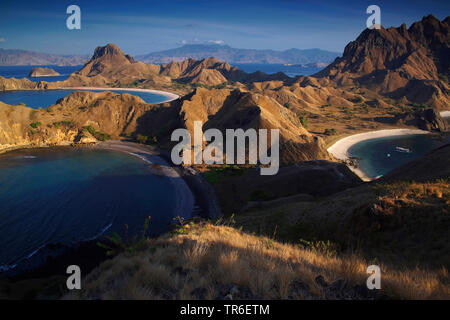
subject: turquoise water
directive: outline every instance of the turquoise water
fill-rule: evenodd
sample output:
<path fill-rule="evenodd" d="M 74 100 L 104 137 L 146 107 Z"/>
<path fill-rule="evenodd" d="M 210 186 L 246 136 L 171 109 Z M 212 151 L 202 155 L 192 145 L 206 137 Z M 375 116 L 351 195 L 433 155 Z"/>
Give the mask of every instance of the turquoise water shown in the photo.
<path fill-rule="evenodd" d="M 38 108 L 45 108 L 56 103 L 56 101 L 67 96 L 75 90 L 67 89 L 60 89 L 56 90 L 30 90 L 8 91 L 0 92 L 0 101 L 10 105 L 15 105 L 19 103 L 25 103 L 26 106 L 37 109 Z M 124 90 L 119 90 L 110 89 L 106 90 L 118 93 L 128 93 L 140 97 L 146 102 L 156 104 L 166 101 L 167 97 L 159 94 L 144 92 L 139 92 Z M 107 91 L 105 90 L 90 90 L 88 91 L 95 92 Z"/>
<path fill-rule="evenodd" d="M 351 156 L 361 158 L 358 162 L 360 169 L 373 178 L 386 173 L 404 164 L 409 161 L 416 159 L 435 148 L 443 145 L 446 143 L 427 135 L 409 135 L 407 136 L 402 136 L 379 138 L 363 141 L 352 146 L 348 151 Z M 410 149 L 412 153 L 402 153 L 395 150 L 397 146 Z"/>
<path fill-rule="evenodd" d="M 167 177 L 150 174 L 148 164 L 136 157 L 124 153 L 84 148 L 56 147 L 44 149 L 28 149 L 0 155 L 0 271 L 14 268 L 17 265 L 26 264 L 29 259 L 40 255 L 49 244 L 69 245 L 97 238 L 103 234 L 115 231 L 123 234 L 127 223 L 131 235 L 141 232 L 145 219 L 151 215 L 150 234 L 157 234 L 165 231 L 169 223 L 173 221 L 175 200 L 173 186 Z"/>

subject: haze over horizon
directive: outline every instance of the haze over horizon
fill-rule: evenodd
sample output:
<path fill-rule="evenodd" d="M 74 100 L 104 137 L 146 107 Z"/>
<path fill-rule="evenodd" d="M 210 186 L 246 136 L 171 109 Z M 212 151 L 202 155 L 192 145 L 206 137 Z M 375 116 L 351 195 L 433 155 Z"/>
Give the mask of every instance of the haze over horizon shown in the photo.
<path fill-rule="evenodd" d="M 388 1 L 360 1 L 352 0 L 342 4 L 328 0 L 317 3 L 309 0 L 301 1 L 283 0 L 276 3 L 265 1 L 228 1 L 227 3 L 201 0 L 193 1 L 174 0 L 166 1 L 142 1 L 132 6 L 119 1 L 61 1 L 56 4 L 51 1 L 34 2 L 27 0 L 19 2 L 3 0 L 0 6 L 0 49 L 18 49 L 59 54 L 91 54 L 96 46 L 115 43 L 127 53 L 137 55 L 179 47 L 185 44 L 195 43 L 202 44 L 208 43 L 225 44 L 235 48 L 284 50 L 292 48 L 305 49 L 316 48 L 338 52 L 342 52 L 346 44 L 356 38 L 360 32 L 364 30 L 367 17 L 366 8 L 371 4 L 378 4 L 381 9 L 381 19 L 383 27 L 398 26 L 405 22 L 408 26 L 414 21 L 421 20 L 424 15 L 432 14 L 441 20 L 447 16 L 450 11 L 450 3 L 445 1 L 400 1 L 394 4 Z M 72 4 L 78 4 L 81 9 L 81 30 L 67 30 L 66 25 L 67 14 L 65 9 Z"/>

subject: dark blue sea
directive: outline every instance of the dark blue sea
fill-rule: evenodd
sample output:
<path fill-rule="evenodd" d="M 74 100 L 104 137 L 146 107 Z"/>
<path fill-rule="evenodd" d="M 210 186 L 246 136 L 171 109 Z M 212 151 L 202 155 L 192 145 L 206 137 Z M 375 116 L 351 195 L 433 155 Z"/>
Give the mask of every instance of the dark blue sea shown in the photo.
<path fill-rule="evenodd" d="M 84 148 L 57 147 L 41 149 L 29 149 L 13 151 L 0 156 L 0 272 L 40 261 L 43 252 L 48 252 L 48 246 L 54 244 L 69 246 L 82 242 L 99 238 L 114 231 L 124 235 L 126 223 L 129 227 L 129 235 L 141 234 L 145 219 L 151 215 L 149 232 L 154 235 L 166 231 L 169 223 L 173 222 L 175 199 L 173 186 L 167 177 L 151 174 L 147 163 L 134 156 L 117 152 Z"/>

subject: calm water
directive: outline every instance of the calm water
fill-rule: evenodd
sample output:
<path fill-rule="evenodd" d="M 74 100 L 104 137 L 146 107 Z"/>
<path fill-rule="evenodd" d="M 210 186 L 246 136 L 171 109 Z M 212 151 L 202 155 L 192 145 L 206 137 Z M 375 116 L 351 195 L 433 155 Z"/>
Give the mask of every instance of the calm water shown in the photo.
<path fill-rule="evenodd" d="M 81 69 L 82 66 L 9 66 L 0 66 L 0 76 L 8 78 L 14 77 L 15 78 L 26 78 L 35 82 L 43 81 L 52 82 L 66 80 L 70 74 Z M 268 74 L 273 74 L 278 72 L 282 72 L 291 77 L 302 75 L 307 76 L 316 73 L 323 68 L 305 68 L 298 66 L 287 66 L 283 64 L 232 64 L 247 73 L 252 73 L 258 71 L 264 72 Z M 41 77 L 33 78 L 28 76 L 33 67 L 48 67 L 60 73 L 60 76 L 56 77 Z"/>
<path fill-rule="evenodd" d="M 291 77 L 294 77 L 299 75 L 308 76 L 317 73 L 324 68 L 303 68 L 299 66 L 288 66 L 281 64 L 232 64 L 235 66 L 244 71 L 248 73 L 252 73 L 258 71 L 260 71 L 269 74 L 273 74 L 278 72 L 282 72 Z"/>
<path fill-rule="evenodd" d="M 129 234 L 141 232 L 145 218 L 151 215 L 150 232 L 156 234 L 165 231 L 175 214 L 173 188 L 168 178 L 150 174 L 147 164 L 138 158 L 124 153 L 83 148 L 60 147 L 45 149 L 29 149 L 11 152 L 0 156 L 0 270 L 10 269 L 17 264 L 21 266 L 42 255 L 48 244 L 58 244 L 69 245 L 92 239 L 113 231 L 124 233 L 125 224 L 129 224 Z"/>
<path fill-rule="evenodd" d="M 45 108 L 56 103 L 57 100 L 65 97 L 75 90 L 65 89 L 57 90 L 31 90 L 9 91 L 0 91 L 0 101 L 11 105 L 15 105 L 19 103 L 25 103 L 26 106 L 33 108 Z M 146 92 L 137 92 L 125 90 L 117 90 L 111 89 L 110 91 L 120 93 L 128 93 L 139 97 L 146 102 L 155 104 L 163 102 L 167 100 L 165 96 L 158 94 Z M 92 92 L 100 92 L 105 90 L 88 90 Z"/>
<path fill-rule="evenodd" d="M 28 79 L 35 82 L 44 81 L 51 82 L 62 81 L 67 79 L 71 73 L 79 70 L 83 66 L 53 66 L 49 65 L 47 66 L 0 66 L 0 76 L 7 78 L 13 77 L 17 79 L 27 78 Z M 50 77 L 28 77 L 31 71 L 35 67 L 46 67 L 50 68 L 54 70 L 60 74 L 60 76 Z"/>
<path fill-rule="evenodd" d="M 360 169 L 373 178 L 377 176 L 382 175 L 404 164 L 409 161 L 413 160 L 438 147 L 443 145 L 445 142 L 433 138 L 427 135 L 412 135 L 408 136 L 403 136 L 379 138 L 369 140 L 358 143 L 351 147 L 348 151 L 352 156 L 360 158 L 359 163 Z M 396 146 L 410 149 L 412 153 L 403 153 L 396 151 Z M 446 142 L 450 142 L 448 138 Z"/>

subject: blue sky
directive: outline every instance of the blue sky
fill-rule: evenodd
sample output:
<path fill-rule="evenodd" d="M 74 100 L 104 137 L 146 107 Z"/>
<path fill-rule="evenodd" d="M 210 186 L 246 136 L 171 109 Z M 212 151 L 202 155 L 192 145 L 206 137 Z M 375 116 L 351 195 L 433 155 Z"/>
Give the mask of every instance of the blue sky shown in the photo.
<path fill-rule="evenodd" d="M 102 0 L 73 1 L 21 1 L 1 0 L 0 5 L 0 48 L 22 49 L 61 54 L 91 54 L 96 46 L 114 43 L 120 46 L 125 52 L 133 55 L 174 48 L 186 43 L 204 43 L 211 42 L 222 43 L 239 48 L 273 49 L 277 50 L 317 48 L 341 52 L 347 43 L 355 39 L 364 28 L 368 16 L 365 12 L 368 5 L 377 4 L 381 9 L 381 22 L 384 27 L 398 26 L 402 23 L 410 24 L 431 13 L 441 20 L 450 14 L 450 1 L 434 0 L 382 1 L 278 0 L 266 1 L 242 0 L 238 1 L 230 0 L 219 1 L 211 0 L 106 1 Z M 81 7 L 81 30 L 67 30 L 66 25 L 66 7 L 75 3 Z"/>

